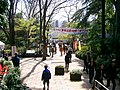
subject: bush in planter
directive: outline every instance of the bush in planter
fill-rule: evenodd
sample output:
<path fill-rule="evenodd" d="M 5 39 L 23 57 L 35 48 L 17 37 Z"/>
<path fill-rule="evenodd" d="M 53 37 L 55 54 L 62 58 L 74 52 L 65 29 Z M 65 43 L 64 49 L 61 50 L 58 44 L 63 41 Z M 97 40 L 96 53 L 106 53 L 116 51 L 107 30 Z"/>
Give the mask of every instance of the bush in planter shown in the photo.
<path fill-rule="evenodd" d="M 81 76 L 82 74 L 80 70 L 79 69 L 75 69 L 71 71 L 70 74 L 70 80 L 73 81 L 81 81 Z"/>
<path fill-rule="evenodd" d="M 55 75 L 64 75 L 64 66 L 60 65 L 58 66 L 56 66 L 55 69 Z"/>

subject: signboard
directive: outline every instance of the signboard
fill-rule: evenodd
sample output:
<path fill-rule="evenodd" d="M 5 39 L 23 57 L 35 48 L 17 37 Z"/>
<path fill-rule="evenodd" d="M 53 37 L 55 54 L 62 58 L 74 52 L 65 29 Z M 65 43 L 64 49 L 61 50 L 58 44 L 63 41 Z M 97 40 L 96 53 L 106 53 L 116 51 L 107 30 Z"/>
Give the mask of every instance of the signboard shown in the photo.
<path fill-rule="evenodd" d="M 57 28 L 54 30 L 58 31 L 69 34 L 87 34 L 88 32 L 88 30 L 82 29 L 77 29 L 65 28 Z"/>

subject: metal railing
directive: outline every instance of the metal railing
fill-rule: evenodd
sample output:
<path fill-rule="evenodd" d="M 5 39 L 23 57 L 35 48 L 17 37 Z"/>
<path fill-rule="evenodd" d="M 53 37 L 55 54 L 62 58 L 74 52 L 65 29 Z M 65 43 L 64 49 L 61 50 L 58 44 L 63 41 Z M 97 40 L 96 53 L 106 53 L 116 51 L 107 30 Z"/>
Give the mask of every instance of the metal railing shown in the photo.
<path fill-rule="evenodd" d="M 101 90 L 99 87 L 100 87 L 104 88 L 102 89 L 105 90 L 110 90 L 108 88 L 98 81 L 96 80 L 94 80 L 94 90 Z M 99 86 L 98 88 L 98 84 Z"/>

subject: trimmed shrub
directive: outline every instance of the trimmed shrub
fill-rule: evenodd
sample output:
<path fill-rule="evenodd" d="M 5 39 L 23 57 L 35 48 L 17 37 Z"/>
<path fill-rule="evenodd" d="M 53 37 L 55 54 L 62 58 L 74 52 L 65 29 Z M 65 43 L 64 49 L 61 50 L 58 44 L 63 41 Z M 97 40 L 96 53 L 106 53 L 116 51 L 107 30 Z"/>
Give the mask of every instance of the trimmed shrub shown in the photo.
<path fill-rule="evenodd" d="M 56 66 L 55 69 L 55 75 L 64 75 L 64 66 L 60 65 L 58 66 Z"/>
<path fill-rule="evenodd" d="M 81 50 L 80 51 L 76 51 L 75 54 L 77 58 L 84 60 L 84 57 L 88 49 L 88 46 L 83 46 Z"/>
<path fill-rule="evenodd" d="M 82 74 L 80 70 L 79 69 L 75 69 L 71 71 L 70 74 L 70 80 L 73 81 L 81 81 L 81 76 Z"/>

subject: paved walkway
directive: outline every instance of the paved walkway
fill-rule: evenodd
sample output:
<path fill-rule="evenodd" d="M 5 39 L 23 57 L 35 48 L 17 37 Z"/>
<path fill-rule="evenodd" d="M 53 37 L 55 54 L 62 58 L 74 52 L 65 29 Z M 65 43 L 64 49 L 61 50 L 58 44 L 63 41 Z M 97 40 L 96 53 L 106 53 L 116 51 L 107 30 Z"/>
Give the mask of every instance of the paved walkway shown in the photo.
<path fill-rule="evenodd" d="M 42 71 L 44 70 L 44 65 L 47 64 L 48 64 L 49 68 L 50 72 L 51 70 L 52 77 L 50 81 L 50 89 L 48 90 L 87 90 L 89 89 L 91 85 L 88 82 L 88 75 L 85 73 L 83 73 L 82 77 L 82 81 L 75 82 L 71 82 L 70 79 L 70 73 L 65 73 L 65 75 L 61 76 L 56 76 L 55 73 L 55 66 L 60 65 L 64 65 L 64 55 L 62 56 L 61 57 L 59 52 L 56 54 L 55 54 L 53 58 L 49 57 L 47 57 L 47 60 L 43 61 L 41 61 L 41 58 L 36 58 L 36 60 L 33 58 L 25 58 L 21 60 L 21 66 L 20 64 L 21 74 L 21 79 L 24 81 L 22 82 L 27 84 L 27 86 L 28 86 L 33 90 L 43 90 L 43 82 L 41 80 Z M 78 57 L 77 59 L 73 53 L 72 58 L 72 63 L 70 63 L 70 71 L 74 69 L 80 69 L 82 72 L 83 68 L 83 61 L 78 59 Z M 115 90 L 120 90 L 120 88 L 118 89 Z"/>

